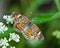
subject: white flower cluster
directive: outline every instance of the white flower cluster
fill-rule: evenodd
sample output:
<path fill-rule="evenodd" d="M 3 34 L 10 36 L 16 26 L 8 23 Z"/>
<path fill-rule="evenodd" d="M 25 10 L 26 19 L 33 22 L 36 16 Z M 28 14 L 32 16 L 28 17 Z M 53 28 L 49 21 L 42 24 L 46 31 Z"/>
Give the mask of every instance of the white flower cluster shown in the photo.
<path fill-rule="evenodd" d="M 7 21 L 7 24 L 11 23 L 12 25 L 13 23 L 13 19 L 11 15 L 4 15 L 3 18 L 4 19 Z"/>
<path fill-rule="evenodd" d="M 10 36 L 9 41 L 14 40 L 15 42 L 19 42 L 20 40 L 18 39 L 20 39 L 19 35 L 18 35 L 14 33 L 10 33 Z"/>
<path fill-rule="evenodd" d="M 5 48 L 8 46 L 9 46 L 8 40 L 5 38 L 3 39 L 1 39 L 0 42 L 0 47 Z"/>
<path fill-rule="evenodd" d="M 10 33 L 10 36 L 8 40 L 7 39 L 6 37 L 5 37 L 1 39 L 0 40 L 0 48 L 7 48 L 9 46 L 9 42 L 12 40 L 16 42 L 19 42 L 20 40 L 20 36 L 18 34 L 14 33 Z M 3 18 L 4 19 L 5 19 L 8 25 L 10 23 L 13 24 L 13 19 L 11 15 L 4 15 Z M 1 21 L 0 24 L 0 33 L 3 33 L 8 30 L 7 26 L 5 26 Z M 12 48 L 16 48 L 14 45 L 13 47 L 9 47 Z"/>
<path fill-rule="evenodd" d="M 8 41 L 7 38 L 1 39 L 0 40 L 0 47 L 4 48 L 8 48 L 6 47 L 10 45 L 9 44 L 8 42 L 10 42 L 12 40 L 16 42 L 19 42 L 20 40 L 20 39 L 19 35 L 14 33 L 10 33 L 10 37 Z M 12 48 L 17 48 L 15 46 L 13 47 L 9 47 Z"/>
<path fill-rule="evenodd" d="M 5 26 L 1 21 L 0 24 L 0 33 L 3 33 L 8 30 L 7 26 Z"/>

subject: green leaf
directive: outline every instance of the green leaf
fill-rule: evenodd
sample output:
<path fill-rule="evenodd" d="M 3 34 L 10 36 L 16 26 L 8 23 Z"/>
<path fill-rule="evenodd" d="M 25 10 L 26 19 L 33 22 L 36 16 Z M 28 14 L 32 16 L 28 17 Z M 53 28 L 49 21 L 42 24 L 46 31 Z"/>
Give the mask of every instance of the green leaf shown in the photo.
<path fill-rule="evenodd" d="M 53 15 L 54 14 L 39 14 L 37 15 L 35 16 L 37 17 L 32 18 L 32 23 L 36 24 L 40 24 L 45 22 L 49 20 Z"/>
<path fill-rule="evenodd" d="M 35 16 L 37 17 L 32 18 L 32 23 L 37 24 L 39 24 L 50 21 L 51 20 L 55 19 L 59 17 L 60 17 L 60 12 L 59 12 L 55 14 L 40 14 Z"/>

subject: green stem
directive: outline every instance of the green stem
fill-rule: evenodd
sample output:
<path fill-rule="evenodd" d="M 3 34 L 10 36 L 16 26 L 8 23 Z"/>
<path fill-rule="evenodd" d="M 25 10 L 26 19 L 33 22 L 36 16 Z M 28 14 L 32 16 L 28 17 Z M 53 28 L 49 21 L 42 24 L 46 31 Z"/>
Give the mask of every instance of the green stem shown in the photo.
<path fill-rule="evenodd" d="M 60 0 L 55 0 L 55 3 L 59 11 L 60 11 Z"/>

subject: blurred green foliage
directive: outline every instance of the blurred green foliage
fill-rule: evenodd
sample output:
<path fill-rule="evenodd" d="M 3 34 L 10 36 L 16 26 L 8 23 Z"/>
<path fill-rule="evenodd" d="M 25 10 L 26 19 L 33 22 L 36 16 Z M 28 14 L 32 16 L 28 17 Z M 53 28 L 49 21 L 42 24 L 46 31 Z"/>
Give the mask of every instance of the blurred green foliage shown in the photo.
<path fill-rule="evenodd" d="M 60 0 L 10 0 L 8 1 L 6 0 L 8 4 L 8 6 L 6 3 L 7 7 L 7 13 L 10 14 L 13 12 L 18 12 L 23 14 L 27 16 L 32 22 L 33 23 L 37 25 L 40 29 L 43 34 L 45 39 L 42 41 L 38 41 L 40 42 L 33 40 L 35 42 L 28 41 L 23 37 L 21 33 L 16 33 L 19 34 L 21 36 L 21 40 L 18 44 L 17 42 L 17 46 L 14 42 L 9 43 L 12 45 L 14 45 L 18 48 L 60 48 L 60 39 L 58 39 L 52 35 L 54 31 L 55 32 L 57 29 L 60 33 Z M 12 25 L 11 27 L 9 26 L 8 25 L 9 29 L 6 33 L 5 31 L 5 34 L 0 34 L 0 38 L 3 38 L 4 36 L 8 37 L 10 32 L 17 32 L 13 29 Z M 50 4 L 49 5 L 49 3 L 50 3 Z M 48 8 L 48 6 L 49 6 L 49 7 Z M 51 6 L 51 7 L 50 8 L 50 6 Z M 39 8 L 39 9 L 38 10 L 38 8 Z M 41 10 L 41 8 L 42 8 L 42 9 Z M 3 36 L 2 37 L 2 35 L 3 35 Z"/>

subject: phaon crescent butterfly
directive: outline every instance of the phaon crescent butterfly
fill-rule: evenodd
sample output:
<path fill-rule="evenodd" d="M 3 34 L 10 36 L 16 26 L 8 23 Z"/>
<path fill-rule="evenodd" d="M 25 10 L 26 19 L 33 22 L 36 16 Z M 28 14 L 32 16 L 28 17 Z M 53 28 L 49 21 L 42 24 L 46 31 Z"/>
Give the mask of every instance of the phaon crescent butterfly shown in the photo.
<path fill-rule="evenodd" d="M 15 13 L 13 13 L 12 16 L 14 19 L 14 28 L 16 31 L 21 32 L 24 37 L 28 40 L 33 39 L 43 40 L 44 38 L 44 37 L 41 32 L 39 28 L 34 24 L 25 16 L 21 14 Z"/>

